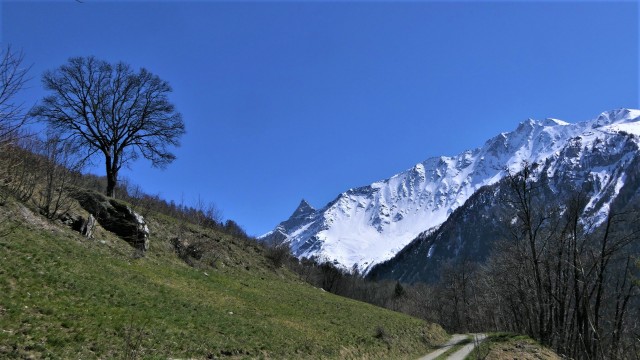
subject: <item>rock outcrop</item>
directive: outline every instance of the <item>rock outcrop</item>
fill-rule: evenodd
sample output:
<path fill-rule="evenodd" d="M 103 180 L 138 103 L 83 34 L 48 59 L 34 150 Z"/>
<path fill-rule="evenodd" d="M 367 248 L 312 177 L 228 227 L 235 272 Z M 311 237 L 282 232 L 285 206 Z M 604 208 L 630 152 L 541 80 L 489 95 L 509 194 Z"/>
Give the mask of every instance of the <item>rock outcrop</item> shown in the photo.
<path fill-rule="evenodd" d="M 139 250 L 146 251 L 149 246 L 149 229 L 145 221 L 143 216 L 135 212 L 127 205 L 119 201 L 94 192 L 77 190 L 73 195 L 79 203 L 90 215 L 87 224 L 91 221 L 91 215 L 105 229 L 115 234 L 127 242 L 133 247 Z M 85 232 L 90 232 L 90 229 L 86 229 Z"/>

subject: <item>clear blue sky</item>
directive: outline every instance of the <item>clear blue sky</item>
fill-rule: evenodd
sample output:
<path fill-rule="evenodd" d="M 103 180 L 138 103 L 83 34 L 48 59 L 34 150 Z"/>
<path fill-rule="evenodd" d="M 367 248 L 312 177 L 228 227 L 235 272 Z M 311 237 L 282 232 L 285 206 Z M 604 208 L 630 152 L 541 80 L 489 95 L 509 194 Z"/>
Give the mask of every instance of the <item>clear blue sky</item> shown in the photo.
<path fill-rule="evenodd" d="M 199 197 L 216 203 L 226 218 L 234 219 L 253 235 L 264 233 L 289 216 L 302 197 L 320 208 L 344 191 L 388 177 L 432 156 L 451 155 L 480 146 L 489 137 L 515 128 L 522 119 L 553 117 L 573 122 L 587 120 L 606 110 L 623 107 L 638 108 L 639 12 L 637 2 L 423 2 L 213 2 L 108 2 L 85 0 L 83 4 L 71 0 L 45 2 L 1 1 L 1 42 L 23 50 L 34 77 L 23 97 L 31 104 L 44 95 L 39 79 L 44 70 L 59 67 L 71 56 L 94 55 L 105 60 L 128 62 L 136 68 L 144 67 L 173 84 L 172 99 L 185 118 L 187 132 L 176 152 L 178 159 L 165 170 L 152 169 L 142 161 L 122 174 L 153 194 L 190 204 Z"/>

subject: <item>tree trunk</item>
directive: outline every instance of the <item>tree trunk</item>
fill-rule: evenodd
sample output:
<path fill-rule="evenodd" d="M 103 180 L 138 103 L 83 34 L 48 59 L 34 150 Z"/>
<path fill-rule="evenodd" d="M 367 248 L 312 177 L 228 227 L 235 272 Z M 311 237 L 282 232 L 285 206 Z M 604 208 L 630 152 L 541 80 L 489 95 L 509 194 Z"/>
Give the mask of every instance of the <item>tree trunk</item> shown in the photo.
<path fill-rule="evenodd" d="M 112 174 L 108 174 L 107 177 L 107 183 L 106 194 L 108 197 L 112 197 L 115 198 L 115 194 L 116 178 Z"/>
<path fill-rule="evenodd" d="M 106 196 L 115 198 L 116 194 L 115 193 L 115 189 L 117 182 L 117 172 L 118 172 L 115 161 L 110 156 L 106 155 L 105 158 L 107 183 Z"/>

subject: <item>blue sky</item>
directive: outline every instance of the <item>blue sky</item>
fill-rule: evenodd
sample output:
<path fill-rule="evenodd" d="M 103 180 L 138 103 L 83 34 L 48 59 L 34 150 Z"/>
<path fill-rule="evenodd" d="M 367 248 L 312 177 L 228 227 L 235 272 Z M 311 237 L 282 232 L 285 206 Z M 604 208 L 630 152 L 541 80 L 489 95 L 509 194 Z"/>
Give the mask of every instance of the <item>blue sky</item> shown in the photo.
<path fill-rule="evenodd" d="M 165 170 L 151 169 L 146 162 L 135 163 L 121 174 L 144 188 L 146 192 L 189 204 L 199 197 L 215 203 L 227 218 L 234 219 L 253 235 L 264 233 L 289 216 L 303 197 L 316 207 L 321 207 L 349 188 L 365 185 L 390 176 L 432 156 L 453 155 L 482 145 L 491 136 L 514 129 L 522 119 L 553 117 L 572 122 L 593 118 L 603 111 L 624 107 L 638 108 L 639 56 L 638 2 L 570 2 L 511 1 L 507 2 L 339 2 L 266 2 L 162 1 L 107 2 L 87 0 L 81 4 L 72 0 L 43 2 L 0 2 L 1 42 L 23 50 L 28 63 L 33 63 L 32 80 L 22 97 L 28 104 L 37 102 L 44 94 L 39 80 L 43 71 L 61 66 L 69 57 L 92 55 L 112 62 L 124 61 L 136 68 L 144 67 L 172 84 L 174 91 L 170 97 L 184 117 L 187 131 L 176 153 L 178 159 Z"/>

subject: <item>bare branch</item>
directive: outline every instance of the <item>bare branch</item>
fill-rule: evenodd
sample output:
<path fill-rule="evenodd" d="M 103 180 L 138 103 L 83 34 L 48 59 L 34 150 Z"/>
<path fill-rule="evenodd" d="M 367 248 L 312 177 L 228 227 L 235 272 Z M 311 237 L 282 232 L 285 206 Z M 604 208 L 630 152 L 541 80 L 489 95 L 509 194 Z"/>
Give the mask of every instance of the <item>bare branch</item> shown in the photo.
<path fill-rule="evenodd" d="M 16 102 L 15 97 L 24 87 L 26 82 L 29 80 L 28 73 L 31 67 L 23 64 L 25 55 L 21 52 L 14 52 L 10 45 L 5 48 L 0 50 L 0 142 L 26 122 L 24 103 Z"/>

